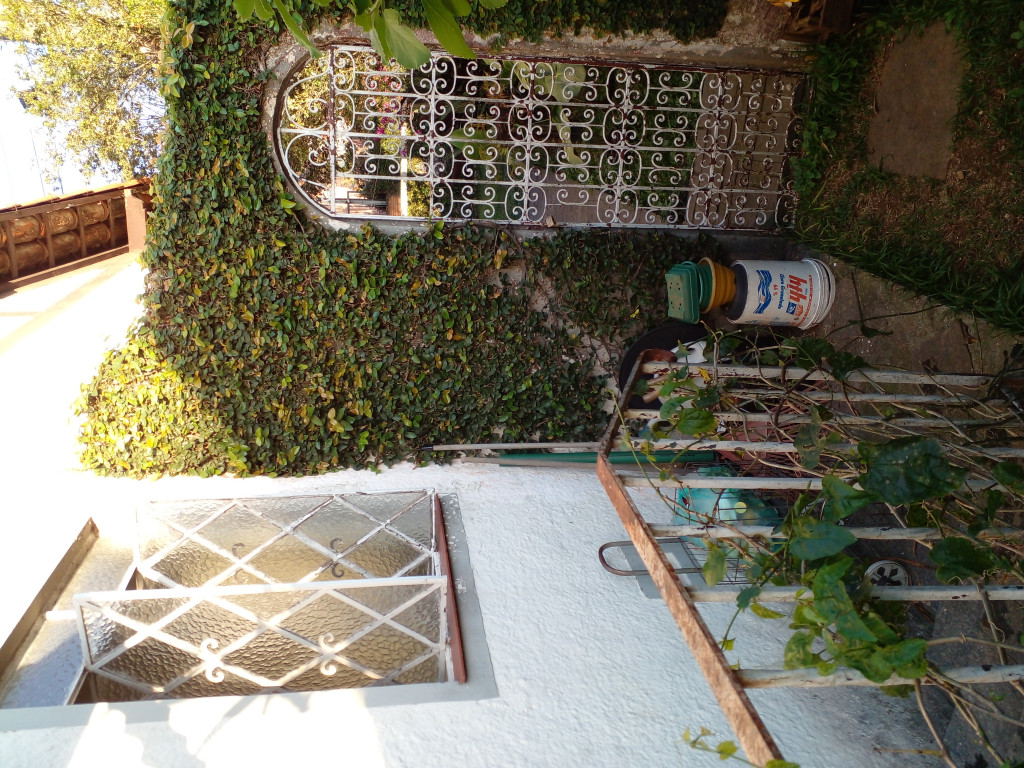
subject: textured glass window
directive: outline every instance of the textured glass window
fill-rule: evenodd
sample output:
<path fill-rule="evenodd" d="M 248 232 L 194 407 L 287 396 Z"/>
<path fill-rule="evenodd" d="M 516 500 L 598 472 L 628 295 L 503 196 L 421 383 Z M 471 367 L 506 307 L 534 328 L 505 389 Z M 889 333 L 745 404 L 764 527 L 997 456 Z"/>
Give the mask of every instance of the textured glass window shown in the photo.
<path fill-rule="evenodd" d="M 142 590 L 83 594 L 75 598 L 83 647 L 98 695 L 118 700 L 233 695 L 448 681 L 458 679 L 450 639 L 454 610 L 439 501 L 434 493 L 418 492 L 150 503 L 139 509 L 136 565 Z"/>

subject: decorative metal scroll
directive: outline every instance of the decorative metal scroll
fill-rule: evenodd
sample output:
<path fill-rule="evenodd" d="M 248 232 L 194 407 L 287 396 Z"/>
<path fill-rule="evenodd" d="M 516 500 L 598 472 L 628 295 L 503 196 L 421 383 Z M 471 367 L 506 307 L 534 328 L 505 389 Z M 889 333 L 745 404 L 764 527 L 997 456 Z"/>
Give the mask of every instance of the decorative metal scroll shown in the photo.
<path fill-rule="evenodd" d="M 439 53 L 413 72 L 385 63 L 369 48 L 337 46 L 304 67 L 286 84 L 277 136 L 278 150 L 288 177 L 313 205 L 333 218 L 485 220 L 510 224 L 702 228 L 772 230 L 790 224 L 795 200 L 786 162 L 798 149 L 799 126 L 793 110 L 803 78 L 790 74 L 501 59 L 461 60 Z"/>
<path fill-rule="evenodd" d="M 80 637 L 98 701 L 250 694 L 447 681 L 453 679 L 453 659 L 449 639 L 449 583 L 439 552 L 439 506 L 432 492 L 409 492 L 161 502 L 140 507 L 136 564 L 141 590 L 76 595 Z"/>

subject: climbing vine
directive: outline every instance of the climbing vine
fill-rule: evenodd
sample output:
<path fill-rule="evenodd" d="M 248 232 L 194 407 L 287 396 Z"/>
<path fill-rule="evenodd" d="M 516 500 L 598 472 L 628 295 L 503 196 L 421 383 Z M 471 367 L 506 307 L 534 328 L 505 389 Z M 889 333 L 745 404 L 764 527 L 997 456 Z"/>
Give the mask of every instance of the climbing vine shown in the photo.
<path fill-rule="evenodd" d="M 493 47 L 500 48 L 515 38 L 538 43 L 544 35 L 579 34 L 586 29 L 598 36 L 628 33 L 641 34 L 664 30 L 682 42 L 714 36 L 723 24 L 727 10 L 727 0 L 652 0 L 641 5 L 601 0 L 226 0 L 245 21 L 254 18 L 277 30 L 285 27 L 315 55 L 317 51 L 307 32 L 313 22 L 324 15 L 345 13 L 370 36 L 374 48 L 386 59 L 394 58 L 404 66 L 412 68 L 425 62 L 429 53 L 412 30 L 429 28 L 444 48 L 455 56 L 473 58 L 474 53 L 465 40 L 463 29 L 489 38 Z"/>
<path fill-rule="evenodd" d="M 260 100 L 266 78 L 259 57 L 274 37 L 259 26 L 240 22 L 222 1 L 173 4 L 164 21 L 165 47 L 162 74 L 169 126 L 159 170 L 143 260 L 148 270 L 144 315 L 124 347 L 111 353 L 80 399 L 84 465 L 103 473 L 302 473 L 428 457 L 419 450 L 429 444 L 469 440 L 590 439 L 602 428 L 602 378 L 595 376 L 593 336 L 618 345 L 634 330 L 664 321 L 664 286 L 658 272 L 707 246 L 666 235 L 592 233 L 527 242 L 494 228 L 433 228 L 393 238 L 372 229 L 334 233 L 305 220 L 275 172 L 260 121 Z M 551 314 L 539 311 L 538 297 L 548 296 Z"/>
<path fill-rule="evenodd" d="M 729 505 L 720 497 L 713 513 L 702 513 L 688 497 L 659 491 L 672 510 L 694 524 L 720 526 L 719 532 L 692 545 L 704 549 L 703 578 L 716 586 L 741 562 L 746 584 L 738 593 L 735 615 L 747 611 L 765 620 L 787 620 L 789 631 L 783 662 L 787 669 L 811 668 L 826 676 L 842 668 L 855 670 L 893 695 L 916 692 L 923 712 L 922 681 L 942 687 L 1000 765 L 1004 762 L 978 725 L 978 715 L 997 717 L 1024 727 L 1018 718 L 1000 711 L 994 701 L 949 678 L 929 660 L 929 649 L 954 641 L 997 648 L 1004 665 L 1007 651 L 1022 651 L 1017 638 L 1006 639 L 996 626 L 983 587 L 991 582 L 1021 584 L 1024 572 L 1019 522 L 1024 511 L 1024 469 L 1019 458 L 1024 431 L 1018 404 L 1024 360 L 1014 359 L 980 391 L 955 390 L 934 379 L 921 379 L 919 391 L 898 393 L 895 383 L 879 384 L 855 376 L 866 361 L 819 338 L 752 341 L 738 334 L 711 333 L 705 344 L 722 362 L 752 366 L 750 379 L 734 379 L 701 365 L 673 370 L 652 383 L 640 383 L 663 399 L 653 437 L 671 437 L 683 451 L 694 436 L 746 441 L 773 440 L 794 446 L 794 452 L 743 453 L 732 458 L 731 473 L 763 477 L 766 488 L 781 477 L 820 483 L 820 490 L 776 491 L 772 501 L 759 500 L 763 513 L 743 512 L 730 520 Z M 871 552 L 850 529 L 859 514 L 901 530 L 926 551 L 925 578 L 940 584 L 967 585 L 984 606 L 993 638 L 926 638 L 909 631 L 901 603 L 880 601 L 866 573 Z M 696 737 L 683 737 L 691 747 L 729 757 L 736 751 L 731 741 L 712 747 L 703 729 Z M 794 604 L 786 611 L 774 610 L 765 599 L 774 587 L 796 587 L 785 597 Z M 745 527 L 744 515 L 763 514 L 766 533 Z M 732 623 L 720 641 L 724 650 L 733 650 Z M 793 370 L 784 380 L 767 370 L 768 365 Z M 939 748 L 935 753 L 951 765 L 948 752 L 933 728 Z M 748 497 L 742 508 L 758 509 Z M 661 481 L 671 474 L 659 468 Z M 880 529 L 857 529 L 871 535 Z"/>

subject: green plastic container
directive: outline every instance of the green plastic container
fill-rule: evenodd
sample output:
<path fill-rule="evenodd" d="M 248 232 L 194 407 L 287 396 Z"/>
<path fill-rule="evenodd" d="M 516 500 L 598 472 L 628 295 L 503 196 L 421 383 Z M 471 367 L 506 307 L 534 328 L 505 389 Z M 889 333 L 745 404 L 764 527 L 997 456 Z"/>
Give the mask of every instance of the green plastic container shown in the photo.
<path fill-rule="evenodd" d="M 709 519 L 735 525 L 767 525 L 776 526 L 781 523 L 780 515 L 774 507 L 749 490 L 733 489 L 685 488 L 677 491 L 674 524 L 703 524 Z M 696 468 L 697 474 L 707 477 L 735 477 L 736 473 L 726 465 Z M 707 547 L 704 539 L 687 537 L 686 541 L 701 547 Z"/>
<path fill-rule="evenodd" d="M 712 297 L 713 276 L 711 266 L 703 263 L 698 263 L 699 301 L 699 309 L 701 313 L 709 310 Z"/>
<path fill-rule="evenodd" d="M 700 287 L 701 281 L 697 264 L 686 262 L 672 267 L 666 275 L 666 281 L 668 297 L 668 315 L 685 323 L 695 324 L 699 321 L 700 313 Z"/>

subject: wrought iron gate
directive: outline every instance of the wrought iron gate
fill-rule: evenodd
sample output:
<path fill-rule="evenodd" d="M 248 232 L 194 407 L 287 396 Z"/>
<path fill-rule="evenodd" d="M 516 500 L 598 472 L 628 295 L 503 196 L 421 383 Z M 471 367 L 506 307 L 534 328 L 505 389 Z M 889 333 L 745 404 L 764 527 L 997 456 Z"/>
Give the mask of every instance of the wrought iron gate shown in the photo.
<path fill-rule="evenodd" d="M 385 62 L 370 49 L 338 45 L 300 70 L 284 88 L 276 135 L 278 152 L 290 180 L 317 209 L 334 218 L 486 220 L 510 224 L 700 228 L 771 231 L 790 224 L 795 196 L 787 174 L 787 161 L 797 150 L 799 127 L 794 112 L 803 78 L 795 74 L 508 59 L 461 60 L 441 53 L 413 72 Z"/>

